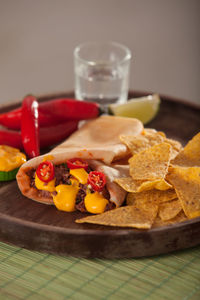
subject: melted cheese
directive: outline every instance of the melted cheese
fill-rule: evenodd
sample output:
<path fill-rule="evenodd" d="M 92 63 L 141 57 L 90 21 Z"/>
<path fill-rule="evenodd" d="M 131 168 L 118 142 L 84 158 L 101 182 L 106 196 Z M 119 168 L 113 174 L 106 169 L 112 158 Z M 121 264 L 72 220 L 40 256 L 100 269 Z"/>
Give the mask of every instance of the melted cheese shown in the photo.
<path fill-rule="evenodd" d="M 79 190 L 79 183 L 86 184 L 88 179 L 88 173 L 82 168 L 77 169 L 71 169 L 70 174 L 74 177 L 70 179 L 71 181 L 71 185 L 61 184 L 55 187 L 55 178 L 48 183 L 42 182 L 35 173 L 35 185 L 37 189 L 52 192 L 56 191 L 57 193 L 56 195 L 52 195 L 54 203 L 58 210 L 66 211 L 67 212 L 71 212 L 75 210 L 76 198 L 77 194 Z M 87 190 L 87 194 L 84 200 L 85 207 L 88 212 L 95 214 L 103 213 L 105 210 L 107 203 L 108 205 L 108 200 L 101 195 L 101 194 L 97 192 L 93 193 L 89 193 Z"/>
<path fill-rule="evenodd" d="M 103 197 L 100 193 L 96 192 L 94 193 L 87 194 L 84 200 L 85 206 L 88 212 L 95 214 L 103 213 L 105 210 L 107 203 L 108 205 L 108 200 Z"/>
<path fill-rule="evenodd" d="M 4 145 L 0 145 L 0 171 L 3 171 L 8 172 L 19 167 L 24 163 L 26 162 L 26 156 L 17 149 L 9 146 Z"/>
<path fill-rule="evenodd" d="M 76 178 L 81 184 L 86 184 L 88 179 L 88 174 L 85 170 L 84 168 L 79 168 L 75 169 L 70 169 L 70 174 Z"/>
<path fill-rule="evenodd" d="M 56 191 L 57 193 L 53 198 L 54 203 L 58 210 L 66 211 L 67 212 L 71 212 L 75 210 L 76 195 L 77 195 L 79 188 L 78 190 L 78 186 L 74 185 L 65 185 L 61 184 L 61 185 L 56 186 Z"/>
<path fill-rule="evenodd" d="M 35 174 L 35 185 L 37 189 L 42 190 L 43 190 L 51 192 L 55 191 L 55 180 L 56 180 L 55 178 L 47 183 L 46 183 L 42 181 L 38 178 L 37 174 Z"/>
<path fill-rule="evenodd" d="M 79 181 L 75 178 L 71 178 L 70 181 L 73 186 L 79 187 Z"/>

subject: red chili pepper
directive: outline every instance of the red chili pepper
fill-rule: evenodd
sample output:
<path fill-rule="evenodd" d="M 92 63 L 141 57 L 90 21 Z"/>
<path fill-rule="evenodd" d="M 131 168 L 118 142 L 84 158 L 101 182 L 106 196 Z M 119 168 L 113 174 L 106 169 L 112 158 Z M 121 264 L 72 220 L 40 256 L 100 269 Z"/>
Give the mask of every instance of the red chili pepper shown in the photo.
<path fill-rule="evenodd" d="M 62 141 L 68 137 L 70 135 L 77 130 L 78 126 L 78 121 L 68 121 L 64 123 L 63 123 L 53 126 L 40 128 L 40 132 L 39 130 L 40 136 L 40 147 L 43 148 L 48 147 L 52 145 L 56 144 Z"/>
<path fill-rule="evenodd" d="M 0 144 L 2 145 L 6 145 L 20 149 L 24 149 L 23 148 L 21 137 L 21 132 L 18 131 L 6 130 L 1 129 L 0 132 Z"/>
<path fill-rule="evenodd" d="M 40 154 L 39 141 L 39 134 L 38 113 L 38 103 L 35 97 L 30 95 L 26 97 L 25 97 L 22 104 L 22 108 L 21 127 L 21 133 L 23 146 L 26 153 L 30 158 L 37 156 Z"/>
<path fill-rule="evenodd" d="M 98 103 L 92 102 L 83 101 L 72 99 L 64 98 L 60 98 L 62 99 L 49 100 L 51 101 L 40 103 L 39 110 L 41 113 L 52 115 L 55 119 L 56 117 L 62 120 L 82 120 L 94 118 L 98 117 L 100 113 L 100 107 Z"/>
<path fill-rule="evenodd" d="M 88 178 L 88 182 L 92 187 L 95 191 L 102 191 L 106 183 L 106 177 L 104 173 L 96 171 L 91 171 L 89 174 Z"/>
<path fill-rule="evenodd" d="M 67 161 L 67 165 L 69 169 L 71 169 L 84 168 L 86 170 L 88 167 L 88 163 L 85 161 L 79 158 L 73 158 L 68 160 Z"/>
<path fill-rule="evenodd" d="M 22 110 L 23 109 L 19 108 L 17 109 L 16 109 L 6 113 L 0 114 L 0 124 L 10 129 L 18 130 L 21 128 L 21 124 Z M 39 123 L 40 127 L 45 127 L 51 125 L 56 125 L 61 123 L 61 119 L 60 121 L 59 118 L 54 118 L 50 115 L 46 114 L 44 114 L 41 112 L 39 112 Z"/>
<path fill-rule="evenodd" d="M 54 126 L 48 127 L 40 128 L 39 133 L 40 141 L 40 145 L 41 149 L 47 147 L 51 146 L 60 142 L 67 138 L 72 133 L 77 130 L 78 126 L 78 122 L 76 121 L 67 121 L 69 122 L 62 123 Z M 0 129 L 0 144 L 4 145 L 8 145 L 16 148 L 23 149 L 22 139 L 20 131 L 17 131 L 5 129 Z"/>
<path fill-rule="evenodd" d="M 50 100 L 45 102 L 39 103 L 39 123 L 40 127 L 51 126 L 56 125 L 68 120 L 80 120 L 89 119 L 97 117 L 101 113 L 99 105 L 95 103 L 91 102 L 82 101 L 71 99 L 65 98 L 60 99 Z M 21 125 L 22 108 L 18 108 L 6 113 L 0 114 L 0 124 L 8 128 L 18 130 L 20 129 Z"/>
<path fill-rule="evenodd" d="M 54 178 L 55 173 L 55 169 L 53 163 L 50 161 L 45 161 L 41 163 L 40 163 L 36 170 L 36 173 L 38 177 L 41 181 L 46 182 L 46 183 L 50 181 Z"/>
<path fill-rule="evenodd" d="M 21 125 L 21 114 L 22 116 L 21 108 L 17 108 L 17 109 L 12 110 L 8 112 L 0 114 L 0 124 L 7 127 L 11 129 L 20 129 Z"/>

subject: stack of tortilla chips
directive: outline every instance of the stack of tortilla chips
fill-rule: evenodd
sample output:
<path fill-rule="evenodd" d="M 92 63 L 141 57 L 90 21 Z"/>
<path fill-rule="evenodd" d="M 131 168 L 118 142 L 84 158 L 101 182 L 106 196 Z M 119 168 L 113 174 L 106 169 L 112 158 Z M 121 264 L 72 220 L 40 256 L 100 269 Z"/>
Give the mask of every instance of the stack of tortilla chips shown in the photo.
<path fill-rule="evenodd" d="M 183 149 L 181 144 L 177 141 L 167 138 L 164 133 L 151 129 L 145 129 L 141 135 L 137 136 L 120 136 L 121 141 L 127 146 L 131 153 L 131 157 L 128 162 L 129 164 L 129 172 L 130 176 L 116 179 L 115 181 L 127 192 L 126 205 L 104 213 L 99 215 L 95 215 L 76 220 L 77 223 L 91 223 L 111 226 L 130 227 L 141 229 L 148 229 L 184 221 L 193 218 L 200 217 L 200 133 L 193 137 Z"/>

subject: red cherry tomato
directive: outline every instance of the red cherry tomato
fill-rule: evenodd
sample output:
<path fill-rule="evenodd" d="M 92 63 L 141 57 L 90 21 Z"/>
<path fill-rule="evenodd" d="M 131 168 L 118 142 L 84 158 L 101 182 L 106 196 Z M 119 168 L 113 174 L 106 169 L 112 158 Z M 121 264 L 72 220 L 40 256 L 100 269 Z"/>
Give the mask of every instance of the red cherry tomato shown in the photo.
<path fill-rule="evenodd" d="M 67 165 L 69 169 L 71 169 L 84 168 L 86 170 L 88 167 L 88 163 L 79 158 L 74 158 L 67 160 Z"/>
<path fill-rule="evenodd" d="M 91 171 L 89 174 L 88 178 L 88 182 L 92 187 L 95 191 L 102 191 L 106 183 L 106 177 L 104 173 L 96 171 Z"/>
<path fill-rule="evenodd" d="M 37 169 L 36 172 L 37 175 L 40 180 L 44 182 L 48 182 L 52 180 L 54 178 L 55 170 L 53 163 L 50 161 L 45 161 L 41 163 L 40 164 Z"/>

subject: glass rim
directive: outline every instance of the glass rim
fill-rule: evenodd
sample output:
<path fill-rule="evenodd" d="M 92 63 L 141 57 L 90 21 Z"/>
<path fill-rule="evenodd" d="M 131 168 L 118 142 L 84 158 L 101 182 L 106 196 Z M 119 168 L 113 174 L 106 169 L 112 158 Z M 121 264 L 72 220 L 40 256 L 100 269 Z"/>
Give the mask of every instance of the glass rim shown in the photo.
<path fill-rule="evenodd" d="M 81 49 L 84 47 L 92 45 L 100 45 L 98 46 L 107 45 L 114 46 L 123 50 L 125 53 L 124 57 L 119 61 L 118 60 L 117 64 L 122 64 L 127 61 L 131 59 L 132 55 L 130 49 L 124 45 L 117 42 L 112 41 L 108 41 L 102 42 L 95 41 L 93 42 L 86 42 L 79 45 L 74 49 L 74 58 L 75 58 L 81 61 L 86 64 L 91 66 L 95 66 L 97 63 L 93 60 L 87 60 L 83 58 L 79 55 Z M 112 64 L 116 64 L 115 60 L 114 62 L 111 61 L 108 63 Z"/>

